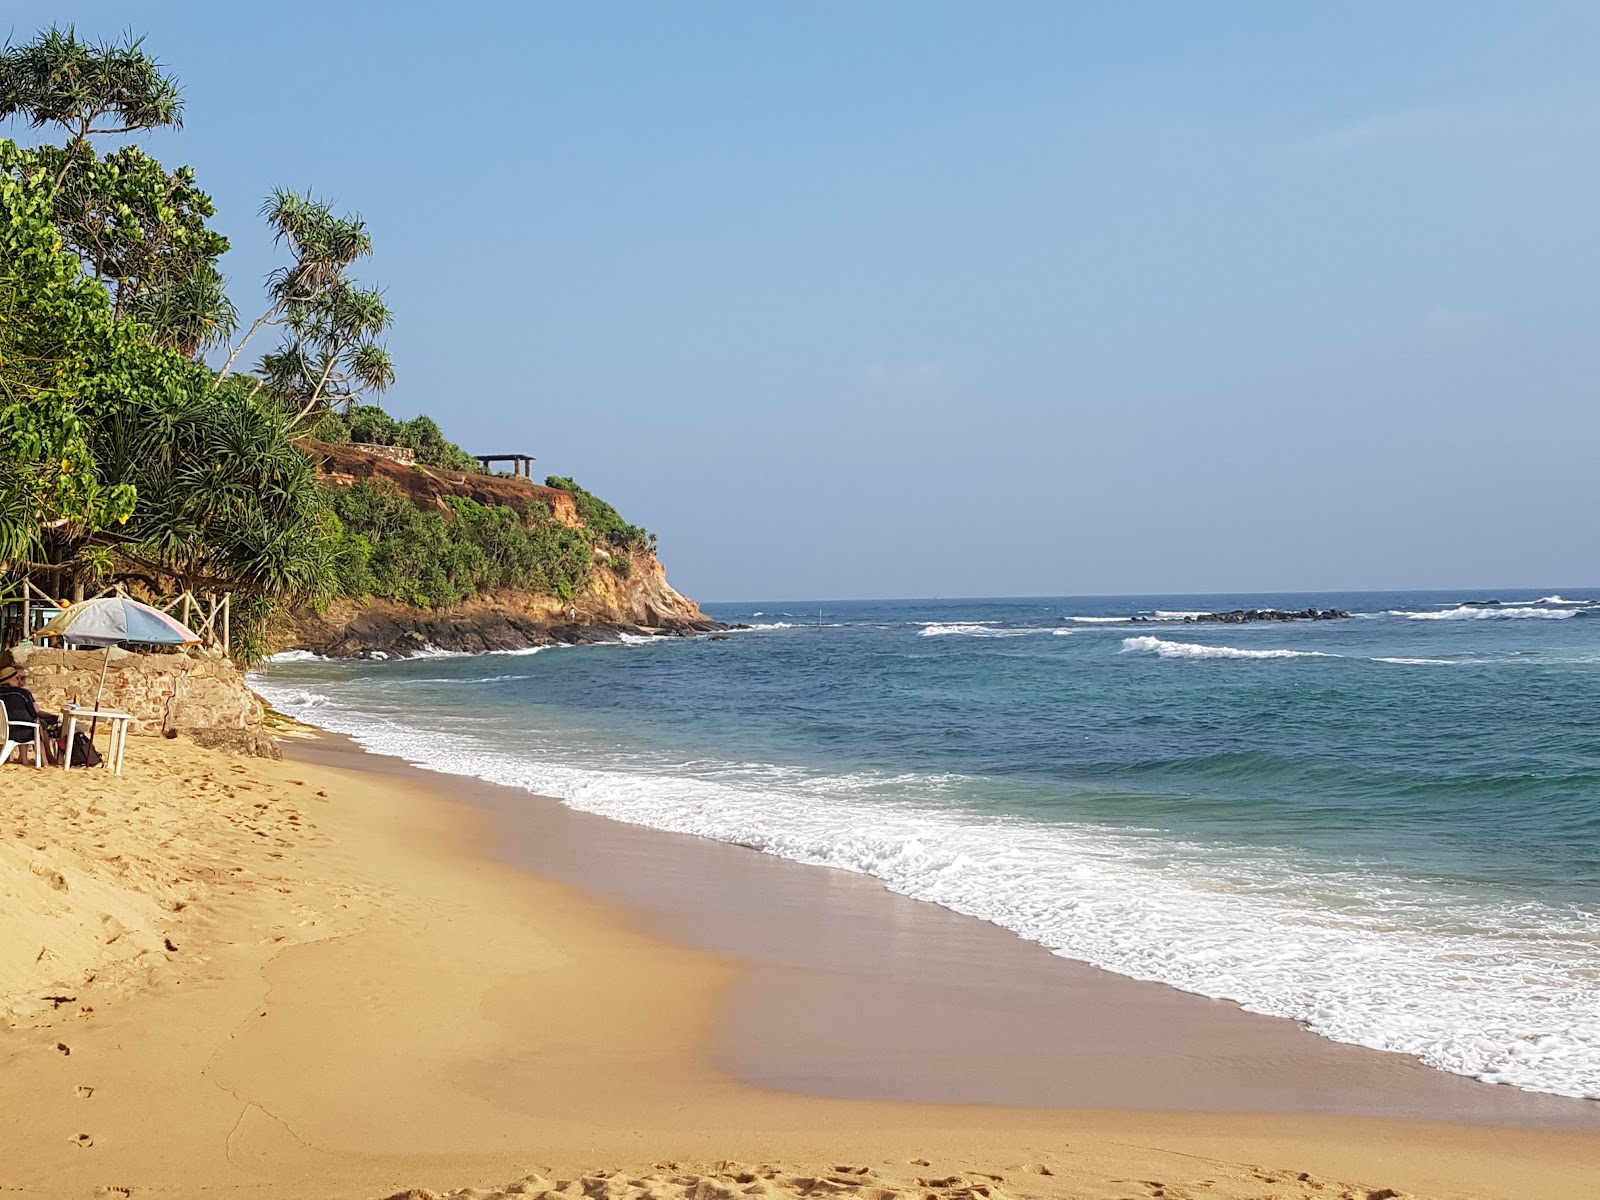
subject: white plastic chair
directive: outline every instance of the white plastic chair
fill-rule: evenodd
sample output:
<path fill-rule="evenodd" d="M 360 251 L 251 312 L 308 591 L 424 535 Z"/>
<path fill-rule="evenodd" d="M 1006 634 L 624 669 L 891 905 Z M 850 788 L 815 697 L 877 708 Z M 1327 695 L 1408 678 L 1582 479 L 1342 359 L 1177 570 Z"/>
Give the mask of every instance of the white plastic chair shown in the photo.
<path fill-rule="evenodd" d="M 41 768 L 45 766 L 43 750 L 43 733 L 38 722 L 11 721 L 3 703 L 0 703 L 0 766 L 8 761 L 13 751 L 30 745 L 33 752 L 34 765 Z M 34 737 L 31 742 L 19 742 L 12 740 L 12 729 L 30 729 L 34 730 Z"/>

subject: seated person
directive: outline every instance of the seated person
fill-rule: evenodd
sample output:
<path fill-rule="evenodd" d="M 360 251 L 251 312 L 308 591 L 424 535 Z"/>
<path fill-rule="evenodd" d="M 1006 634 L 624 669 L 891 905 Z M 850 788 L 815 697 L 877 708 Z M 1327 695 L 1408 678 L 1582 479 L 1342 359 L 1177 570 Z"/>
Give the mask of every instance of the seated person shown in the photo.
<path fill-rule="evenodd" d="M 15 722 L 37 722 L 44 735 L 45 762 L 54 762 L 55 756 L 54 735 L 60 724 L 58 715 L 38 710 L 32 693 L 26 688 L 27 674 L 25 669 L 13 666 L 0 667 L 0 703 L 4 704 L 8 719 Z M 11 740 L 24 745 L 34 740 L 34 729 L 12 725 Z"/>

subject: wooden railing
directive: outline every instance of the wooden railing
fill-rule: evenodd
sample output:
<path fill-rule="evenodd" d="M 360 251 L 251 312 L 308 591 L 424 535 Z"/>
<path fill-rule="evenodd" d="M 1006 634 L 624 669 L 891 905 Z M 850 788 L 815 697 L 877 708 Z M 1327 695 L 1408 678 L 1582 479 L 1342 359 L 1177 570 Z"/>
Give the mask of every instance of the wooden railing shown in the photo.
<path fill-rule="evenodd" d="M 199 636 L 202 644 L 229 653 L 231 648 L 231 593 L 192 593 L 186 590 L 174 597 L 142 601 L 171 615 Z M 20 582 L 20 593 L 0 598 L 8 607 L 20 605 L 20 624 L 14 629 L 0 630 L 7 644 L 32 637 L 34 608 L 43 608 L 58 611 L 81 602 L 55 598 L 24 575 Z M 82 599 L 89 600 L 112 595 L 127 596 L 127 591 L 120 584 L 114 584 Z M 19 634 L 14 640 L 9 636 L 12 632 Z"/>

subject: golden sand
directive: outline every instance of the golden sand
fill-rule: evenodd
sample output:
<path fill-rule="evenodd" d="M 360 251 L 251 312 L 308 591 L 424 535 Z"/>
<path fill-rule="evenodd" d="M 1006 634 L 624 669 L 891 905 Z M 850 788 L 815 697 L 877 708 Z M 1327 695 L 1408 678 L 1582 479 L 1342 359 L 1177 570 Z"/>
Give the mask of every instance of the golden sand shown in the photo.
<path fill-rule="evenodd" d="M 1109 1197 L 1578 1197 L 1596 1193 L 1600 1138 L 1586 1133 L 1377 1119 L 1011 1108 L 824 1099 L 760 1090 L 716 1070 L 707 1060 L 724 1002 L 742 964 L 643 934 L 631 914 L 486 856 L 482 815 L 423 782 L 336 768 L 235 759 L 181 742 L 134 741 L 124 777 L 0 766 L 0 1194 L 30 1197 L 383 1197 L 404 1193 L 646 1200 L 842 1195 L 877 1200 Z"/>

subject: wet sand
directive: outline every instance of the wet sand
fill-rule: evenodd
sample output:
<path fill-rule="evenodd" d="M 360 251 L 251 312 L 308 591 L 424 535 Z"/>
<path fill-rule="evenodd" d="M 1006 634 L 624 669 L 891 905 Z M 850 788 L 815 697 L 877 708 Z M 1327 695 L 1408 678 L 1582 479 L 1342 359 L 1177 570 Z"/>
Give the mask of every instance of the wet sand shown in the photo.
<path fill-rule="evenodd" d="M 1600 1103 L 1530 1093 L 1433 1070 L 1413 1058 L 1329 1041 L 1286 1019 L 1248 1013 L 1236 1005 L 1113 974 L 1060 956 L 993 924 L 890 892 L 871 877 L 793 862 L 734 845 L 615 822 L 513 788 L 425 772 L 494 817 L 494 852 L 512 865 L 574 884 L 627 908 L 645 928 L 680 943 L 736 958 L 741 964 L 711 1052 L 716 1065 L 751 1084 L 817 1096 L 1018 1106 L 1344 1114 L 1600 1130 Z M 365 768 L 407 777 L 418 770 L 393 757 L 370 755 L 339 736 L 293 749 L 303 759 L 347 766 L 353 752 Z"/>

